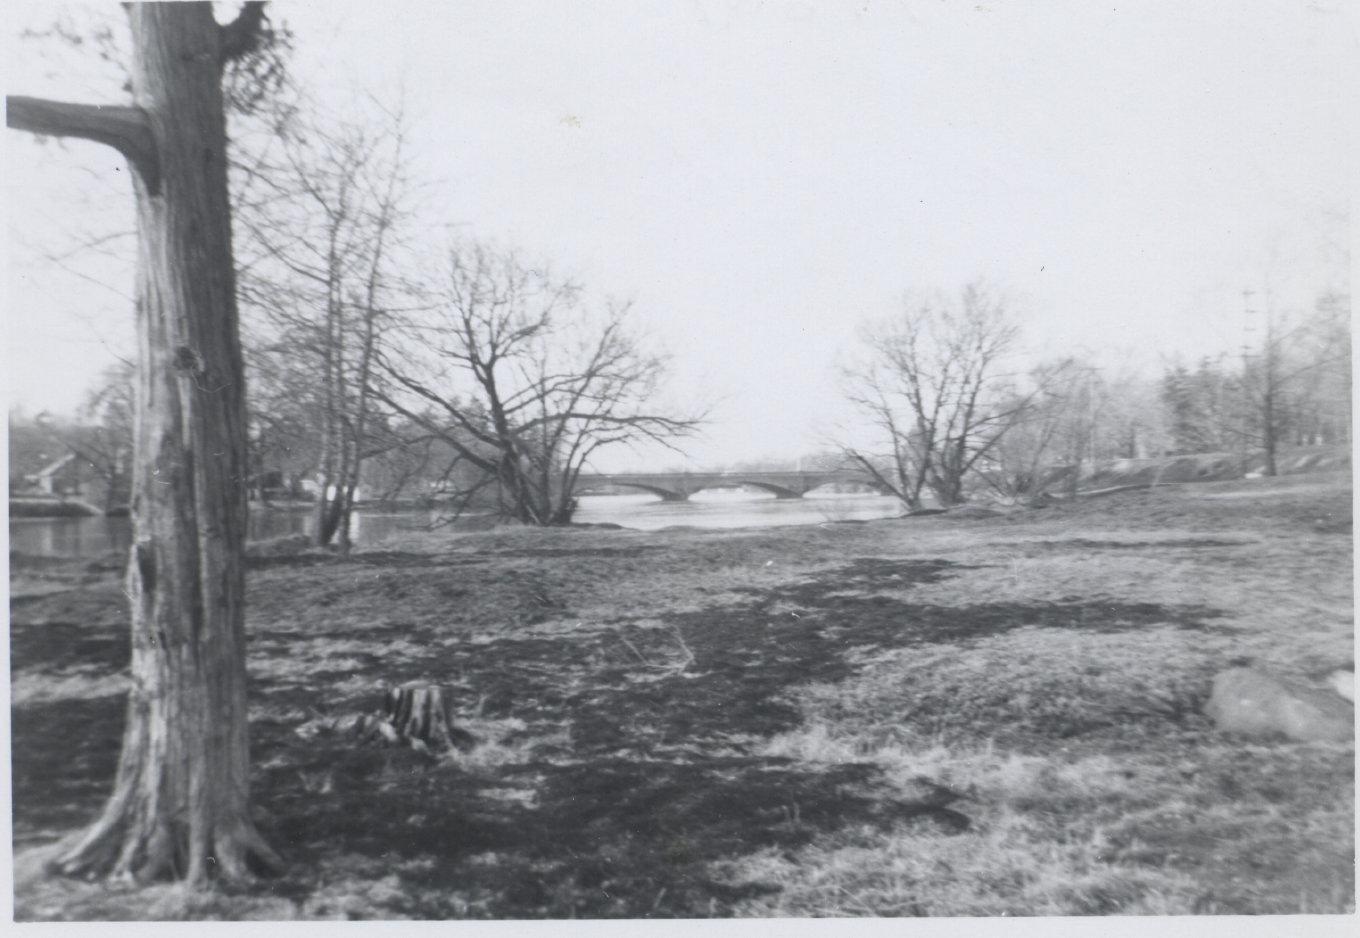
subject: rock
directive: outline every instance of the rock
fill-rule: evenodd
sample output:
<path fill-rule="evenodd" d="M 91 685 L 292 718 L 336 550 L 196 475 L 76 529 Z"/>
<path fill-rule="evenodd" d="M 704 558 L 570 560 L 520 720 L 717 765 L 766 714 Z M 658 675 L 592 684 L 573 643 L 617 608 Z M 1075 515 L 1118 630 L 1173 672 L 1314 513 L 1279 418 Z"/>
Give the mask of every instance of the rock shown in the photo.
<path fill-rule="evenodd" d="M 1354 706 L 1335 695 L 1281 680 L 1256 668 L 1238 667 L 1221 672 L 1214 678 L 1211 696 L 1205 707 L 1205 713 L 1221 731 L 1259 737 L 1283 736 L 1295 741 L 1348 741 L 1354 738 Z"/>
<path fill-rule="evenodd" d="M 1353 669 L 1339 669 L 1328 675 L 1328 682 L 1337 693 L 1348 701 L 1354 702 L 1355 692 L 1355 677 Z"/>

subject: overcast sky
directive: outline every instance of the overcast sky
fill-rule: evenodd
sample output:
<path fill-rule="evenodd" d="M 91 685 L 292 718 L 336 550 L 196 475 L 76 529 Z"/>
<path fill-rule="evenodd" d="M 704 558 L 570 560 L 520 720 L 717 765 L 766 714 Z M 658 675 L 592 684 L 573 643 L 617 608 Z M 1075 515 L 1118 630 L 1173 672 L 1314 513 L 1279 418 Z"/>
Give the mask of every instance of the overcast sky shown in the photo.
<path fill-rule="evenodd" d="M 272 15 L 297 33 L 297 78 L 339 110 L 358 93 L 406 97 L 419 172 L 434 180 L 427 221 L 516 244 L 575 273 L 596 291 L 635 299 L 637 311 L 675 355 L 675 394 L 723 396 L 707 439 L 691 449 L 698 466 L 810 451 L 838 419 L 834 357 L 854 344 L 856 322 L 892 312 L 905 289 L 950 289 L 981 275 L 1012 295 L 1033 356 L 1083 350 L 1156 370 L 1162 357 L 1236 351 L 1243 342 L 1243 290 L 1272 291 L 1279 307 L 1307 306 L 1320 291 L 1345 286 L 1356 141 L 1357 21 L 1344 2 L 1089 3 L 815 2 L 363 2 L 271 4 Z M 70 411 L 100 366 L 128 347 L 130 277 L 113 261 L 80 255 L 58 270 L 39 256 L 59 248 L 63 231 L 112 211 L 111 231 L 130 218 L 126 186 L 89 194 L 117 172 L 117 155 L 93 145 L 40 146 L 13 132 L 6 135 L 12 244 L 8 301 L 12 400 L 29 410 Z M 7 92 L 56 96 L 117 95 L 76 57 L 58 65 L 14 41 Z M 11 2 L 9 36 L 51 17 Z"/>

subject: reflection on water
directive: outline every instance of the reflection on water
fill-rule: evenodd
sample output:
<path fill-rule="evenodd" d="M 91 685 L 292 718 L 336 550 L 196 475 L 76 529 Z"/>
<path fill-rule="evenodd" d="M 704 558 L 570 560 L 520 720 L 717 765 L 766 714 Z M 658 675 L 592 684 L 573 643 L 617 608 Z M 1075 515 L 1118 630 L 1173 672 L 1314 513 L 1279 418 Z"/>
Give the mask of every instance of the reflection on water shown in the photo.
<path fill-rule="evenodd" d="M 878 495 L 813 495 L 799 499 L 777 499 L 773 495 L 713 490 L 697 493 L 685 502 L 666 502 L 653 495 L 581 496 L 574 520 L 584 523 L 616 523 L 626 527 L 649 530 L 673 526 L 688 526 L 722 528 L 816 524 L 836 521 L 869 520 L 895 516 L 902 513 L 901 503 L 893 497 Z"/>
<path fill-rule="evenodd" d="M 11 519 L 9 526 L 9 550 L 23 553 L 45 555 L 90 556 L 113 550 L 125 551 L 131 543 L 131 522 L 129 518 L 85 517 Z M 398 513 L 356 512 L 351 524 L 351 537 L 360 546 L 373 545 L 408 531 L 425 529 L 439 517 L 436 512 L 408 511 Z M 315 529 L 315 516 L 310 510 L 277 510 L 252 512 L 249 518 L 248 537 L 253 540 L 312 533 Z"/>
<path fill-rule="evenodd" d="M 50 556 L 58 555 L 89 556 L 101 554 L 112 549 L 125 549 L 130 540 L 130 520 L 125 517 L 12 518 L 9 523 L 9 547 L 11 551 Z"/>
<path fill-rule="evenodd" d="M 702 491 L 685 502 L 666 502 L 653 495 L 582 496 L 575 520 L 584 523 L 612 523 L 631 528 L 650 530 L 679 525 L 723 528 L 811 524 L 890 517 L 901 513 L 901 504 L 891 497 L 876 495 L 816 495 L 801 499 L 780 500 L 763 493 Z M 41 519 L 11 519 L 9 526 L 10 550 L 43 555 L 94 556 L 113 550 L 125 550 L 130 542 L 131 530 L 129 518 L 82 517 Z M 439 520 L 439 512 L 416 511 L 394 512 L 359 511 L 352 521 L 352 537 L 358 546 L 372 546 L 409 532 L 424 530 Z M 311 511 L 277 510 L 251 513 L 249 538 L 264 539 L 314 531 L 315 518 Z"/>

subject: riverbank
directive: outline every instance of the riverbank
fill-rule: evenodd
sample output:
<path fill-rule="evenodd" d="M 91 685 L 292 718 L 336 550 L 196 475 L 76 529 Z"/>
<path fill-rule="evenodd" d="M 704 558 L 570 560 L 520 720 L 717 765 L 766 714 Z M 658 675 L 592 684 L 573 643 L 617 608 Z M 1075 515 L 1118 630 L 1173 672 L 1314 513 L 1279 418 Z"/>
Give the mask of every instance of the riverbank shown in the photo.
<path fill-rule="evenodd" d="M 128 643 L 117 563 L 12 557 L 12 724 L 19 918 L 468 918 L 1345 912 L 1353 909 L 1354 746 L 1240 741 L 1215 733 L 1197 712 L 1213 673 L 1243 655 L 1303 682 L 1352 659 L 1350 486 L 1346 473 L 1154 488 L 988 518 L 937 517 L 745 530 L 502 529 L 472 534 L 420 533 L 345 557 L 306 549 L 252 558 L 249 618 L 255 798 L 261 827 L 292 864 L 288 875 L 239 893 L 187 897 L 173 888 L 91 885 L 32 876 L 45 845 L 90 820 L 110 786 L 119 744 Z M 451 685 L 458 724 L 481 740 L 471 752 L 440 759 L 356 742 L 343 728 L 380 705 L 382 687 L 410 680 Z M 948 805 L 921 777 L 963 796 Z"/>
<path fill-rule="evenodd" d="M 105 516 L 107 512 L 79 499 L 63 498 L 55 496 L 11 496 L 8 501 L 9 518 L 71 518 Z M 121 514 L 127 514 L 125 508 Z"/>

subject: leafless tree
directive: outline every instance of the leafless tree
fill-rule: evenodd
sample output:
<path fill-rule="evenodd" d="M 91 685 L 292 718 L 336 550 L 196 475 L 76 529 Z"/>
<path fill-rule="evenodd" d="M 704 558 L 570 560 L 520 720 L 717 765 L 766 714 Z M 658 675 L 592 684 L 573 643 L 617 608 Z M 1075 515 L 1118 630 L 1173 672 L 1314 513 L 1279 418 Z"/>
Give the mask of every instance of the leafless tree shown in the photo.
<path fill-rule="evenodd" d="M 927 490 L 942 505 L 956 505 L 964 501 L 964 482 L 972 468 L 994 448 L 1028 406 L 1029 396 L 1017 396 L 1001 369 L 1019 334 L 1010 318 L 1006 299 L 979 281 L 965 285 L 953 301 L 939 295 L 908 296 L 899 315 L 866 324 L 862 329 L 863 353 L 841 370 L 846 396 L 867 421 L 875 446 L 846 445 L 846 456 L 911 509 L 920 508 Z"/>
<path fill-rule="evenodd" d="M 1278 474 L 1278 454 L 1282 446 L 1309 442 L 1326 443 L 1349 442 L 1350 343 L 1348 295 L 1329 294 L 1320 299 L 1311 316 L 1287 315 L 1268 300 L 1264 310 L 1260 343 L 1245 355 L 1240 383 L 1247 444 L 1263 451 L 1265 476 Z"/>
<path fill-rule="evenodd" d="M 279 143 L 249 166 L 238 167 L 239 216 L 248 254 L 243 263 L 243 293 L 252 326 L 251 357 L 260 378 L 254 409 L 259 424 L 267 422 L 272 411 L 304 410 L 315 433 L 316 541 L 322 545 L 337 541 L 343 550 L 350 546 L 350 520 L 365 459 L 373 453 L 375 352 L 402 296 L 391 262 L 413 189 L 405 165 L 403 116 L 372 105 L 368 119 L 332 120 L 295 104 L 278 112 L 269 126 Z"/>
<path fill-rule="evenodd" d="M 243 607 L 246 461 L 243 370 L 239 344 L 226 164 L 226 136 L 222 87 L 224 67 L 257 49 L 267 28 L 263 3 L 252 2 L 228 25 L 217 24 L 210 3 L 128 3 L 132 42 L 131 105 L 92 106 L 9 96 L 8 126 L 36 133 L 89 139 L 115 148 L 126 158 L 135 195 L 138 235 L 137 318 L 138 344 L 132 546 L 127 581 L 131 610 L 133 678 L 121 756 L 112 793 L 95 825 L 64 846 L 53 867 L 68 874 L 110 872 L 144 879 L 169 874 L 199 883 L 212 875 L 233 881 L 249 877 L 248 859 L 276 867 L 281 861 L 261 838 L 250 815 Z"/>
<path fill-rule="evenodd" d="M 1160 398 L 1157 381 L 1136 368 L 1127 365 L 1101 370 L 1099 389 L 1102 397 L 1093 450 L 1098 459 L 1128 459 L 1147 458 L 1164 453 L 1169 447 L 1165 415 Z"/>
<path fill-rule="evenodd" d="M 135 411 L 135 366 L 129 362 L 121 362 L 105 370 L 101 382 L 87 397 L 78 415 L 79 420 L 75 425 L 59 428 L 55 431 L 60 440 L 95 477 L 102 487 L 104 511 L 127 507 L 130 499 L 133 455 Z"/>
<path fill-rule="evenodd" d="M 572 490 L 578 475 L 591 457 L 604 447 L 645 441 L 669 446 L 697 428 L 702 415 L 677 413 L 654 405 L 666 367 L 666 358 L 649 350 L 628 325 L 629 304 L 591 305 L 577 285 L 523 260 L 516 252 L 481 243 L 455 245 L 448 253 L 443 279 L 430 288 L 431 311 L 410 321 L 401 344 L 382 353 L 381 366 L 391 388 L 374 392 L 383 402 L 444 442 L 480 475 L 478 484 L 495 484 L 504 514 L 526 524 L 545 525 L 569 522 L 574 504 Z"/>
<path fill-rule="evenodd" d="M 1061 480 L 1074 490 L 1080 471 L 1080 463 L 1089 451 L 1093 437 L 1098 375 L 1089 367 L 1069 357 L 1039 364 L 1027 375 L 1026 388 L 1015 392 L 1016 402 L 1023 403 L 1022 410 L 1004 435 L 974 467 L 978 475 L 988 487 L 1005 499 L 1029 500 L 1042 496 Z"/>
<path fill-rule="evenodd" d="M 1318 299 L 1299 342 L 1299 355 L 1312 365 L 1299 375 L 1293 424 L 1295 431 L 1294 442 L 1300 445 L 1347 444 L 1351 442 L 1352 414 L 1352 374 L 1351 307 L 1349 294 L 1329 291 Z"/>

